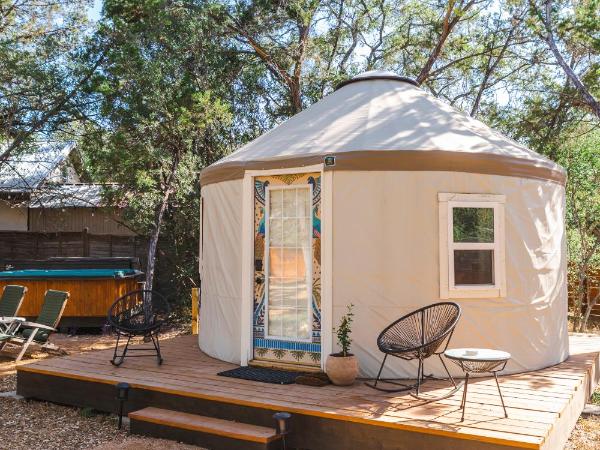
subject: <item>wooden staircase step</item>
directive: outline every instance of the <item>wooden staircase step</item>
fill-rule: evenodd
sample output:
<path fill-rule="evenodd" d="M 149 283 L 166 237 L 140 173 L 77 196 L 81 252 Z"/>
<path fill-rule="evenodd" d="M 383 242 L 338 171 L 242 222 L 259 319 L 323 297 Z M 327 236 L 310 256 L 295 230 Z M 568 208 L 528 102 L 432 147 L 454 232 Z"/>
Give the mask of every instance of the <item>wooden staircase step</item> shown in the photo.
<path fill-rule="evenodd" d="M 131 433 L 136 434 L 175 440 L 205 447 L 214 450 L 281 450 L 281 436 L 272 428 L 176 411 L 153 407 L 148 407 L 143 409 L 129 413 Z"/>

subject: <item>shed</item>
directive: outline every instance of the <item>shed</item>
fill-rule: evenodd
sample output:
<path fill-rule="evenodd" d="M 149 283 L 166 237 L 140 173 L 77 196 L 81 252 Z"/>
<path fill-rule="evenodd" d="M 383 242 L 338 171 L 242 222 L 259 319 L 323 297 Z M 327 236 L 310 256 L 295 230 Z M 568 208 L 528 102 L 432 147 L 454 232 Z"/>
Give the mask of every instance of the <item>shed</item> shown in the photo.
<path fill-rule="evenodd" d="M 5 161 L 0 163 L 0 231 L 20 231 L 37 233 L 80 232 L 85 229 L 93 234 L 123 236 L 136 236 L 134 232 L 121 223 L 120 216 L 121 212 L 118 207 L 107 205 L 103 198 L 103 190 L 115 186 L 82 182 L 82 174 L 75 168 L 82 165 L 75 143 L 71 142 L 35 142 L 31 149 L 12 155 Z"/>

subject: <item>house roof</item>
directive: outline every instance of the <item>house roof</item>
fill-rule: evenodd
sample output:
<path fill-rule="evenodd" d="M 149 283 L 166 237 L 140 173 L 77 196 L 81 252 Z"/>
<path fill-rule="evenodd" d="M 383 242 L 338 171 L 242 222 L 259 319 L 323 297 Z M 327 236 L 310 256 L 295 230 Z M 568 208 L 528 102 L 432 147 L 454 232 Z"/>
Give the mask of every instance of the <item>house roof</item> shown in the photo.
<path fill-rule="evenodd" d="M 38 192 L 33 192 L 30 199 L 29 208 L 56 208 L 79 207 L 97 207 L 104 206 L 103 192 L 105 185 L 99 184 L 51 184 L 46 186 Z"/>
<path fill-rule="evenodd" d="M 0 163 L 0 192 L 13 192 L 17 193 L 28 192 L 38 188 L 52 173 L 62 162 L 66 160 L 75 146 L 73 142 L 46 142 L 40 144 L 32 151 L 9 157 L 7 161 Z"/>
<path fill-rule="evenodd" d="M 467 172 L 525 177 L 564 183 L 565 171 L 550 159 L 536 153 L 440 100 L 419 87 L 413 81 L 389 72 L 366 72 L 339 86 L 333 93 L 202 171 L 201 180 L 203 185 L 217 182 L 242 178 L 247 169 L 258 170 L 305 166 L 323 163 L 326 156 L 335 156 L 335 165 L 326 166 L 324 170 L 422 170 Z"/>

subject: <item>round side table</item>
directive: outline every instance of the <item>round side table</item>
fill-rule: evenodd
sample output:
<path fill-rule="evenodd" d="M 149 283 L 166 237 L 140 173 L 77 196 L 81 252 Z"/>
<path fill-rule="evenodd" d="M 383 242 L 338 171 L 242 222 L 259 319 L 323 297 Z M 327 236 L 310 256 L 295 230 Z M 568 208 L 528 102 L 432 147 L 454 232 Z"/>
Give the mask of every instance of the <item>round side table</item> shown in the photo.
<path fill-rule="evenodd" d="M 466 404 L 466 400 L 469 377 L 471 373 L 492 373 L 494 376 L 504 411 L 505 417 L 508 417 L 497 376 L 497 372 L 504 370 L 507 363 L 511 356 L 508 352 L 497 350 L 473 348 L 460 348 L 456 349 L 445 350 L 444 355 L 460 367 L 465 373 L 465 382 L 461 405 L 462 412 L 461 423 L 464 419 Z"/>

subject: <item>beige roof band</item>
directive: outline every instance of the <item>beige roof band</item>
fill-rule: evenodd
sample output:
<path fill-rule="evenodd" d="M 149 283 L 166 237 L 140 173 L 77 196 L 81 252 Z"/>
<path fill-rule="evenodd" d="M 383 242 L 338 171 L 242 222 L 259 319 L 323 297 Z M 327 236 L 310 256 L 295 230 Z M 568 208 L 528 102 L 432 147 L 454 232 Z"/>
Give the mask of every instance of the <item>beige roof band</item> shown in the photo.
<path fill-rule="evenodd" d="M 369 151 L 340 152 L 336 154 L 335 166 L 326 166 L 324 170 L 365 171 L 438 171 L 461 172 L 508 176 L 551 181 L 562 185 L 566 184 L 566 173 L 561 167 L 549 161 L 547 165 L 521 158 L 498 154 L 455 152 L 437 150 L 425 151 L 421 150 L 415 151 L 404 150 L 396 151 Z M 202 171 L 200 177 L 201 185 L 243 178 L 245 170 L 263 170 L 306 166 L 323 163 L 324 156 L 330 155 L 317 155 L 260 161 L 234 161 L 212 165 Z"/>

